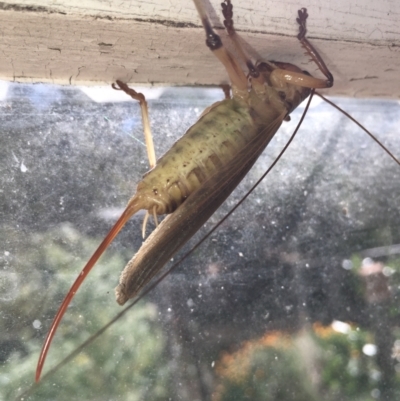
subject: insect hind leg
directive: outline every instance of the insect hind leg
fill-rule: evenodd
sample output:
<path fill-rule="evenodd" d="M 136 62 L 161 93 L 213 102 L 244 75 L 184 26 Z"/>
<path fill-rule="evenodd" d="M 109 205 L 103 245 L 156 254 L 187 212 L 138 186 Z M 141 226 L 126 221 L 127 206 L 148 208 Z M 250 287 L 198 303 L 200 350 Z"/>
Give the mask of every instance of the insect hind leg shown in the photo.
<path fill-rule="evenodd" d="M 117 90 L 121 90 L 134 99 L 138 101 L 141 109 L 143 128 L 144 133 L 147 152 L 150 168 L 153 168 L 156 164 L 156 158 L 153 140 L 150 126 L 148 109 L 147 102 L 144 95 L 135 91 L 126 84 L 119 80 L 116 80 L 116 84 L 112 84 L 112 87 Z M 145 237 L 147 224 L 149 215 L 149 211 L 146 211 L 142 226 L 142 235 L 144 239 Z M 153 210 L 153 214 L 156 226 L 158 225 L 157 218 Z"/>
<path fill-rule="evenodd" d="M 138 101 L 141 109 L 143 128 L 145 139 L 150 168 L 154 167 L 156 163 L 156 158 L 153 140 L 149 120 L 149 114 L 148 109 L 147 102 L 144 95 L 135 91 L 126 84 L 119 80 L 116 80 L 116 84 L 112 84 L 113 89 L 119 90 L 123 91 L 134 99 Z"/>

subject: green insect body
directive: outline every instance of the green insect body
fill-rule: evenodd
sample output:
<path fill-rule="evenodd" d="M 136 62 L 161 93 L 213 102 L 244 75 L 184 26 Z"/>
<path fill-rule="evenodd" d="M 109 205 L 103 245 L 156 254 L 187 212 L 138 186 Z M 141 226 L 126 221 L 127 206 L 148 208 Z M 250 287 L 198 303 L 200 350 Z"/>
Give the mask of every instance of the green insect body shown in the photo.
<path fill-rule="evenodd" d="M 137 192 L 129 202 L 127 209 L 131 208 L 132 213 L 141 208 L 151 211 L 156 204 L 158 212 L 171 213 L 148 238 L 137 253 L 127 265 L 121 275 L 120 284 L 116 290 L 117 303 L 123 304 L 130 298 L 134 297 L 158 272 L 172 256 L 208 219 L 238 184 L 251 167 L 280 126 L 287 113 L 285 106 L 281 103 L 280 107 L 274 107 L 259 98 L 252 90 L 246 102 L 242 99 L 232 99 L 223 101 L 213 106 L 188 131 L 158 162 L 155 168 L 148 173 L 138 185 Z M 225 170 L 228 177 L 221 179 Z"/>
<path fill-rule="evenodd" d="M 198 189 L 227 163 L 236 157 L 240 149 L 247 145 L 257 134 L 265 134 L 271 123 L 278 119 L 282 122 L 283 117 L 287 112 L 282 103 L 280 108 L 274 107 L 267 103 L 261 103 L 254 91 L 249 94 L 247 101 L 243 99 L 227 99 L 214 105 L 173 145 L 169 151 L 158 160 L 156 166 L 145 175 L 137 187 L 137 192 L 128 204 L 137 204 L 138 208 L 152 211 L 155 205 L 157 214 L 165 214 L 174 212 L 184 201 L 189 196 Z"/>

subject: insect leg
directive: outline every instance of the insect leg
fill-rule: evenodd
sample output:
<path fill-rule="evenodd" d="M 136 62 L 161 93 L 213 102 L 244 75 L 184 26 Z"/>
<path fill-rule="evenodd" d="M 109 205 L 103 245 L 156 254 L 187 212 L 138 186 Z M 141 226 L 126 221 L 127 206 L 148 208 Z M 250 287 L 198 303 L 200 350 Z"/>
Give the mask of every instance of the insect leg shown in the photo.
<path fill-rule="evenodd" d="M 238 63 L 230 53 L 223 45 L 220 36 L 216 34 L 214 30 L 212 29 L 210 21 L 202 0 L 194 0 L 198 12 L 206 33 L 206 44 L 224 66 L 227 72 L 233 87 L 240 92 L 247 94 L 247 90 L 248 84 L 246 76 Z"/>
<path fill-rule="evenodd" d="M 307 8 L 303 8 L 298 11 L 298 17 L 296 20 L 299 25 L 299 33 L 297 37 L 303 47 L 306 49 L 307 53 L 317 65 L 321 72 L 325 75 L 327 79 L 326 84 L 328 88 L 333 86 L 334 79 L 331 73 L 324 62 L 322 58 L 317 51 L 308 40 L 305 36 L 307 32 L 306 25 L 306 21 L 308 17 Z"/>
<path fill-rule="evenodd" d="M 223 91 L 225 98 L 226 99 L 230 99 L 231 97 L 230 93 L 230 89 L 231 89 L 229 84 L 222 84 L 218 86 L 223 90 Z"/>
<path fill-rule="evenodd" d="M 112 84 L 112 86 L 114 89 L 123 91 L 134 99 L 138 101 L 140 106 L 141 110 L 145 140 L 149 162 L 150 168 L 154 167 L 156 163 L 156 157 L 154 147 L 149 120 L 149 116 L 147 104 L 145 97 L 142 93 L 137 92 L 121 81 L 117 79 L 116 84 L 118 85 Z"/>
<path fill-rule="evenodd" d="M 333 86 L 334 79 L 333 76 L 325 64 L 322 58 L 305 36 L 307 31 L 306 26 L 306 21 L 308 17 L 307 8 L 303 8 L 298 11 L 298 17 L 296 20 L 299 25 L 299 33 L 297 36 L 302 46 L 306 49 L 307 53 L 317 65 L 321 72 L 325 75 L 327 79 L 323 79 L 315 78 L 304 73 L 282 69 L 279 68 L 272 71 L 270 78 L 273 86 L 278 87 L 285 82 L 302 87 L 315 88 L 328 88 Z"/>
<path fill-rule="evenodd" d="M 156 158 L 153 140 L 149 120 L 149 116 L 147 103 L 145 97 L 142 93 L 137 92 L 126 84 L 119 80 L 117 80 L 116 83 L 118 85 L 112 84 L 112 86 L 114 89 L 123 91 L 134 99 L 138 101 L 141 109 L 143 128 L 149 163 L 150 168 L 154 167 L 156 163 Z M 148 222 L 149 213 L 147 210 L 142 225 L 142 235 L 145 239 L 147 222 Z M 158 225 L 158 221 L 154 212 L 153 214 L 156 226 Z"/>
<path fill-rule="evenodd" d="M 260 75 L 259 71 L 256 68 L 248 55 L 245 51 L 243 47 L 240 42 L 239 36 L 234 28 L 233 15 L 233 6 L 230 0 L 225 0 L 221 5 L 224 18 L 224 25 L 229 36 L 232 40 L 238 53 L 245 63 L 249 70 L 249 73 L 252 78 L 258 78 Z"/>

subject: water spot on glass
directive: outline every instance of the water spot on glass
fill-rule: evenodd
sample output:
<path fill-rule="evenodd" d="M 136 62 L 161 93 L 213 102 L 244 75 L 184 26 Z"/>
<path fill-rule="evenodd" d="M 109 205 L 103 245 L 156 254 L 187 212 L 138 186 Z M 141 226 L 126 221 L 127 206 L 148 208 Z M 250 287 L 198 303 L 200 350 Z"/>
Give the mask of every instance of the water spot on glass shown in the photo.
<path fill-rule="evenodd" d="M 42 325 L 40 321 L 41 320 L 35 319 L 32 324 L 32 326 L 36 329 L 40 329 Z"/>
<path fill-rule="evenodd" d="M 368 266 L 369 265 L 374 264 L 374 263 L 373 259 L 372 259 L 368 257 L 368 258 L 363 259 L 362 261 L 362 265 Z"/>
<path fill-rule="evenodd" d="M 396 271 L 392 268 L 388 266 L 385 266 L 382 271 L 383 275 L 386 275 L 384 276 L 388 277 L 394 274 L 395 272 Z"/>
<path fill-rule="evenodd" d="M 331 325 L 332 329 L 337 332 L 344 334 L 346 334 L 350 333 L 351 330 L 351 326 L 347 323 L 341 321 L 335 320 L 334 320 Z"/>
<path fill-rule="evenodd" d="M 376 355 L 377 351 L 377 346 L 374 344 L 365 344 L 362 349 L 362 351 L 365 355 L 369 356 L 373 356 Z"/>
<path fill-rule="evenodd" d="M 342 261 L 342 268 L 344 268 L 346 270 L 351 270 L 353 268 L 353 264 L 351 260 L 346 259 Z"/>

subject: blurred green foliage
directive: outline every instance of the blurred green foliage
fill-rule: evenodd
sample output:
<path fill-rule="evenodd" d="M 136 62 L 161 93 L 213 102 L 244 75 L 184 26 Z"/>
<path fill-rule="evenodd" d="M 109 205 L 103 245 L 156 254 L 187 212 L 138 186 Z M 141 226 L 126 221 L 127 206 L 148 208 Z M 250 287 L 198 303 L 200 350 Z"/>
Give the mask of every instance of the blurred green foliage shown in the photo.
<path fill-rule="evenodd" d="M 338 323 L 344 328 L 344 332 L 336 332 L 331 326 L 324 328 L 318 325 L 314 325 L 314 337 L 321 350 L 319 363 L 321 367 L 320 376 L 320 388 L 322 393 L 330 400 L 342 399 L 361 400 L 373 400 L 372 393 L 379 381 L 379 369 L 373 356 L 367 356 L 363 351 L 363 347 L 374 342 L 373 336 L 368 332 L 357 327 L 352 327 L 348 324 Z"/>
<path fill-rule="evenodd" d="M 141 303 L 74 359 L 52 376 L 40 383 L 26 400 L 58 400 L 87 399 L 106 400 L 113 399 L 134 401 L 144 399 L 165 400 L 167 396 L 169 375 L 164 356 L 165 339 L 158 322 L 158 314 L 156 306 L 150 303 Z M 23 249 L 14 248 L 12 264 L 19 273 L 13 300 L 4 304 L 9 307 L 2 310 L 2 314 L 11 315 L 18 311 L 20 326 L 7 325 L 8 319 L 1 319 L 2 340 L 9 339 L 21 340 L 19 350 L 6 356 L 4 363 L 0 365 L 0 401 L 12 400 L 30 386 L 34 379 L 34 372 L 43 338 L 58 305 L 47 301 L 53 299 L 62 299 L 76 275 L 95 247 L 95 241 L 82 236 L 71 225 L 65 224 L 46 234 L 33 234 Z M 108 322 L 119 307 L 106 308 L 114 294 L 110 290 L 115 279 L 110 278 L 125 263 L 117 253 L 110 251 L 101 260 L 84 288 L 78 292 L 59 329 L 46 361 L 45 372 L 65 357 L 99 328 Z M 49 280 L 48 275 L 53 275 L 51 289 L 46 284 Z M 42 310 L 35 310 L 33 306 L 40 306 Z"/>

